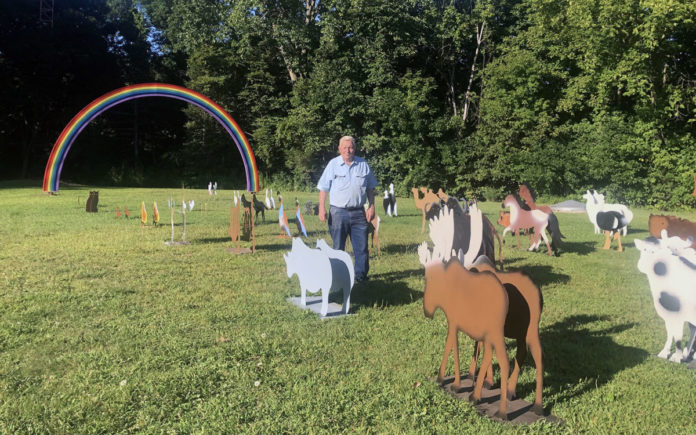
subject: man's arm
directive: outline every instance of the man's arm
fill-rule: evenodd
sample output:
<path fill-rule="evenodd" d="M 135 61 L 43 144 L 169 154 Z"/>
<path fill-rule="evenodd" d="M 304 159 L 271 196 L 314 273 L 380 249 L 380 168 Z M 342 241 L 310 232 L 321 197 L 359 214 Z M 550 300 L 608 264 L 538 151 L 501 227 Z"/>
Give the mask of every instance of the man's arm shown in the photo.
<path fill-rule="evenodd" d="M 321 222 L 324 222 L 326 218 L 325 201 L 326 203 L 327 192 L 320 189 L 319 194 L 319 211 L 318 209 L 319 214 L 318 215 Z"/>
<path fill-rule="evenodd" d="M 375 215 L 375 211 L 374 196 L 375 192 L 374 188 L 370 188 L 372 189 L 367 189 L 366 192 L 368 203 L 368 207 L 366 211 L 366 218 L 368 222 L 372 221 Z"/>

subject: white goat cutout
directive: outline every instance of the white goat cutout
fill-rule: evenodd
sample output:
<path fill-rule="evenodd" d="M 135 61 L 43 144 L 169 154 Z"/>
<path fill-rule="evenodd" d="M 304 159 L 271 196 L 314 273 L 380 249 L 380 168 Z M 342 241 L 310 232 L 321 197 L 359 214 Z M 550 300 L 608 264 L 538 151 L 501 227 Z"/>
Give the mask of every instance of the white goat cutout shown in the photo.
<path fill-rule="evenodd" d="M 653 299 L 654 305 L 658 315 L 664 320 L 667 333 L 667 339 L 663 348 L 657 355 L 662 358 L 669 358 L 672 342 L 676 342 L 676 349 L 669 359 L 676 362 L 687 359 L 692 349 L 696 335 L 696 251 L 689 247 L 691 242 L 682 240 L 678 237 L 668 237 L 666 230 L 662 230 L 660 239 L 635 240 L 635 245 L 640 251 L 640 258 L 637 265 L 639 270 L 647 275 Z M 689 324 L 690 336 L 687 346 L 681 348 L 684 321 Z"/>
<path fill-rule="evenodd" d="M 585 194 L 581 197 L 586 200 L 586 210 L 589 220 L 594 226 L 595 234 L 600 234 L 601 230 L 597 224 L 596 219 L 598 211 L 615 211 L 623 215 L 626 219 L 628 224 L 622 228 L 622 235 L 626 237 L 628 225 L 633 220 L 633 214 L 627 206 L 620 204 L 606 204 L 604 195 L 599 193 L 595 190 L 591 193 L 588 189 Z"/>
<path fill-rule="evenodd" d="M 306 306 L 306 292 L 315 293 L 321 291 L 322 305 L 320 312 L 321 316 L 326 316 L 328 309 L 329 292 L 343 290 L 343 300 L 342 313 L 348 314 L 350 306 L 350 294 L 354 281 L 354 267 L 349 254 L 330 248 L 323 239 L 317 241 L 317 246 L 321 249 L 312 249 L 306 246 L 300 238 L 293 238 L 292 249 L 288 254 L 283 254 L 286 263 L 288 279 L 294 274 L 298 274 L 301 290 L 301 296 L 300 301 L 301 305 Z"/>

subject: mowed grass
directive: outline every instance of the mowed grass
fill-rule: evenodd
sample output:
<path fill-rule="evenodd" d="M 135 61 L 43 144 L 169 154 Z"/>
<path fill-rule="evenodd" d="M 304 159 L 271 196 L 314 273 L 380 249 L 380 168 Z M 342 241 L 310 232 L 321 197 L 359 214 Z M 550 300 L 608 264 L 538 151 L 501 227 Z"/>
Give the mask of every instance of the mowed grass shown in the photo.
<path fill-rule="evenodd" d="M 266 222 L 257 225 L 256 255 L 232 255 L 225 250 L 233 245 L 227 235 L 232 192 L 225 189 L 212 198 L 203 190 L 100 188 L 99 213 L 89 215 L 84 209 L 90 188 L 62 187 L 58 196 L 47 197 L 38 186 L 1 185 L 0 199 L 0 432 L 276 432 L 483 433 L 516 432 L 696 432 L 696 371 L 655 357 L 665 339 L 665 327 L 653 308 L 647 280 L 635 267 L 639 256 L 632 239 L 647 237 L 648 210 L 637 209 L 622 253 L 602 250 L 603 236 L 595 235 L 585 214 L 557 214 L 565 240 L 560 257 L 527 252 L 525 238 L 519 251 L 510 235 L 503 250 L 506 268 L 526 271 L 542 289 L 545 304 L 541 324 L 541 339 L 545 354 L 544 407 L 565 421 L 563 425 L 538 423 L 528 428 L 497 423 L 477 414 L 470 404 L 453 399 L 433 383 L 442 355 L 448 323 L 440 310 L 432 321 L 423 315 L 424 272 L 415 249 L 428 235 L 421 233 L 421 215 L 410 198 L 398 198 L 399 218 L 381 217 L 382 256 L 371 256 L 371 280 L 353 289 L 352 316 L 325 321 L 284 301 L 299 294 L 298 278 L 287 278 L 282 254 L 290 250 L 291 240 L 278 237 L 277 210 L 266 212 Z M 182 196 L 197 202 L 187 219 L 187 246 L 164 246 L 170 235 L 168 198 L 181 202 Z M 164 225 L 141 227 L 137 218 L 143 200 L 151 217 L 153 201 L 157 201 Z M 532 402 L 534 394 L 534 367 L 529 360 L 520 379 L 518 394 Z M 305 216 L 311 247 L 319 237 L 331 242 L 326 228 L 315 216 Z M 293 230 L 294 199 L 317 201 L 315 192 L 283 192 Z M 471 340 L 460 336 L 463 367 L 471 356 Z M 481 209 L 495 222 L 499 203 L 481 203 Z M 115 209 L 127 205 L 132 219 L 117 219 Z M 181 240 L 181 215 L 176 215 L 175 239 Z M 514 354 L 514 342 L 508 342 L 510 355 Z M 694 219 L 693 213 L 676 213 Z"/>

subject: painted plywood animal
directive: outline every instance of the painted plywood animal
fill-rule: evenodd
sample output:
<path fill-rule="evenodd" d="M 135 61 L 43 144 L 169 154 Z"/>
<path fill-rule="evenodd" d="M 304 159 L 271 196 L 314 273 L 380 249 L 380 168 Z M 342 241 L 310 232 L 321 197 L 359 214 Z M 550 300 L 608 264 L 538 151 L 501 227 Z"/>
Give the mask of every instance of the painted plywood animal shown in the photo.
<path fill-rule="evenodd" d="M 470 272 L 455 258 L 438 251 L 437 243 L 431 254 L 426 241 L 418 249 L 420 262 L 425 266 L 425 289 L 423 303 L 425 317 L 433 318 L 435 311 L 440 308 L 445 314 L 448 324 L 448 330 L 443 357 L 438 374 L 438 379 L 443 381 L 450 353 L 453 353 L 455 374 L 454 387 L 458 389 L 461 385 L 459 358 L 458 332 L 462 331 L 475 340 L 483 342 L 483 360 L 471 399 L 475 402 L 481 401 L 485 371 L 491 363 L 493 352 L 497 355 L 501 372 L 501 391 L 508 391 L 509 364 L 505 348 L 504 333 L 504 326 L 508 308 L 508 296 L 501 282 L 491 272 Z M 499 409 L 496 414 L 499 418 L 507 419 L 507 394 L 501 394 Z M 443 262 L 448 257 L 449 261 Z"/>
<path fill-rule="evenodd" d="M 664 320 L 667 333 L 667 339 L 662 350 L 658 353 L 659 357 L 678 362 L 688 359 L 693 347 L 696 336 L 696 251 L 690 247 L 691 241 L 685 241 L 677 237 L 669 237 L 664 229 L 660 239 L 650 237 L 645 240 L 634 239 L 635 245 L 640 251 L 640 257 L 637 265 L 639 271 L 646 275 L 649 283 L 654 305 L 658 315 Z M 690 326 L 690 338 L 686 347 L 682 347 L 683 326 L 686 321 Z M 676 346 L 674 353 L 670 352 L 674 341 Z"/>
<path fill-rule="evenodd" d="M 603 230 L 605 234 L 605 243 L 603 247 L 605 250 L 609 249 L 613 240 L 618 240 L 618 251 L 622 253 L 623 249 L 621 242 L 621 236 L 620 231 L 628 225 L 628 220 L 621 212 L 611 210 L 609 211 L 597 211 L 596 218 L 597 224 L 601 230 Z M 611 236 L 612 232 L 614 234 L 612 239 Z"/>
<path fill-rule="evenodd" d="M 326 316 L 328 309 L 329 292 L 342 290 L 344 299 L 342 311 L 347 314 L 349 310 L 349 301 L 350 293 L 354 280 L 354 271 L 351 275 L 352 261 L 339 253 L 335 252 L 324 243 L 320 249 L 312 249 L 308 247 L 298 238 L 293 238 L 292 249 L 288 254 L 284 254 L 288 279 L 297 273 L 301 289 L 300 305 L 306 306 L 306 292 L 314 293 L 321 292 L 322 304 L 320 311 L 321 316 Z"/>
<path fill-rule="evenodd" d="M 594 226 L 595 234 L 599 234 L 602 230 L 597 222 L 597 213 L 602 212 L 614 211 L 623 215 L 627 223 L 622 229 L 624 237 L 627 233 L 628 223 L 632 222 L 633 214 L 625 205 L 617 204 L 606 204 L 604 195 L 599 193 L 595 189 L 591 193 L 588 189 L 585 194 L 581 197 L 586 200 L 586 210 L 589 220 Z"/>
<path fill-rule="evenodd" d="M 660 238 L 662 230 L 666 230 L 668 236 L 672 237 L 676 236 L 686 241 L 690 236 L 693 241 L 690 247 L 696 249 L 696 223 L 685 219 L 678 218 L 674 216 L 658 215 L 649 214 L 649 229 L 650 235 L 656 238 Z"/>
<path fill-rule="evenodd" d="M 438 203 L 440 202 L 440 198 L 429 189 L 425 187 L 421 187 L 418 189 L 413 187 L 411 190 L 414 196 L 414 200 L 416 208 L 420 209 L 423 215 L 422 224 L 422 233 L 425 231 L 426 213 L 429 209 L 431 204 Z M 421 198 L 421 192 L 423 196 Z"/>
<path fill-rule="evenodd" d="M 503 230 L 502 237 L 503 241 L 508 231 L 515 231 L 528 228 L 534 229 L 534 241 L 528 250 L 531 251 L 538 249 L 542 239 L 546 244 L 549 255 L 553 255 L 552 250 L 545 232 L 549 223 L 549 215 L 540 210 L 525 210 L 520 204 L 521 201 L 514 196 L 516 195 L 508 194 L 500 207 L 505 208 L 510 207 L 510 225 Z"/>

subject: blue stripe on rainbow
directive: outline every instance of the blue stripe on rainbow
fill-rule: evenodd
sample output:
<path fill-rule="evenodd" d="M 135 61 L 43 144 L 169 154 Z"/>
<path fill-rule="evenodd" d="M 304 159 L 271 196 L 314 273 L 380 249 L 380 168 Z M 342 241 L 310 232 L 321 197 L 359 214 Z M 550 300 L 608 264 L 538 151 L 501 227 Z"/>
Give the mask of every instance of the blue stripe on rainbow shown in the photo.
<path fill-rule="evenodd" d="M 165 97 L 179 99 L 198 106 L 213 116 L 227 131 L 233 139 L 243 159 L 244 163 L 248 191 L 256 193 L 259 189 L 259 177 L 257 164 L 249 142 L 240 127 L 228 113 L 213 101 L 201 94 L 189 89 L 175 85 L 156 83 L 145 83 L 119 88 L 96 99 L 82 109 L 63 130 L 61 134 L 55 143 L 46 166 L 43 183 L 43 191 L 58 192 L 61 171 L 68 152 L 73 142 L 83 129 L 94 119 L 107 109 L 128 100 L 146 97 Z"/>

